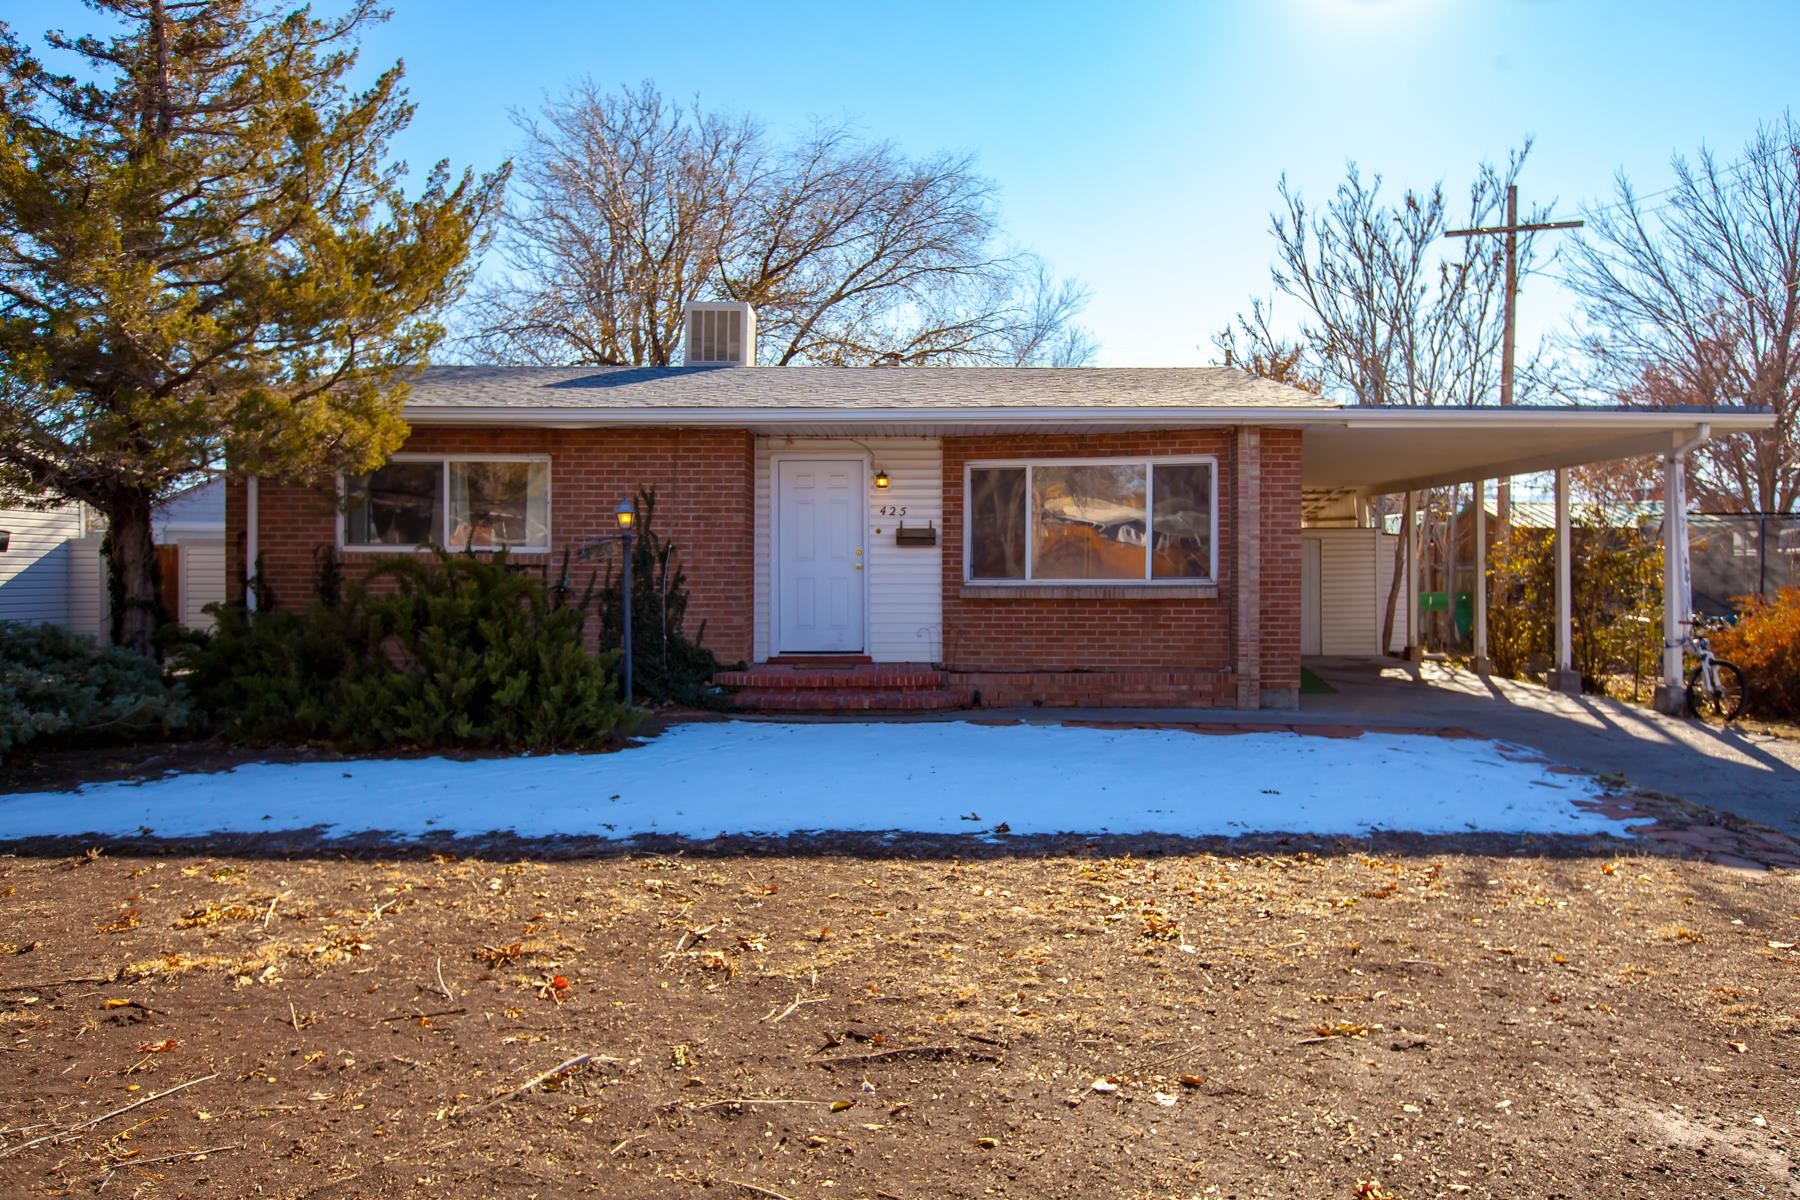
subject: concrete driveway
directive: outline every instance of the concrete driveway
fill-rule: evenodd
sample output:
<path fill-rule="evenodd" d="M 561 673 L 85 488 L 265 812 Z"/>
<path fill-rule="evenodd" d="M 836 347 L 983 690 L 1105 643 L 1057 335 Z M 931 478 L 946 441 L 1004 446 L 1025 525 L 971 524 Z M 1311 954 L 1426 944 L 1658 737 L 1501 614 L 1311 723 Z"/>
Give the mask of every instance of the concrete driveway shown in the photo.
<path fill-rule="evenodd" d="M 1592 696 L 1573 697 L 1516 681 L 1485 678 L 1438 663 L 1406 664 L 1392 660 L 1312 659 L 1307 666 L 1337 690 L 1336 694 L 1302 696 L 1302 719 L 1419 728 L 1461 727 L 1480 735 L 1529 746 L 1558 761 L 1594 773 L 1620 775 L 1637 786 L 1738 815 L 1800 836 L 1800 742 L 1664 716 L 1648 709 Z"/>

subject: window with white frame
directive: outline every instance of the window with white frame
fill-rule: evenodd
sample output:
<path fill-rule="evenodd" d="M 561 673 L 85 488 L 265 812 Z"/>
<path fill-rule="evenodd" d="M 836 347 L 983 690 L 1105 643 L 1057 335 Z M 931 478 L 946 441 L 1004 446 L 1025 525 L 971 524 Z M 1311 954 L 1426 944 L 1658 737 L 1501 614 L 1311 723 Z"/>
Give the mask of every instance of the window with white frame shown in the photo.
<path fill-rule="evenodd" d="M 1071 460 L 975 463 L 968 466 L 965 491 L 965 576 L 971 583 L 1144 584 L 1210 583 L 1216 580 L 1217 460 L 1196 457 Z"/>
<path fill-rule="evenodd" d="M 451 549 L 539 551 L 549 549 L 549 462 L 546 458 L 446 457 L 399 456 L 370 475 L 346 478 L 342 544 L 345 548 L 406 549 L 433 543 Z"/>

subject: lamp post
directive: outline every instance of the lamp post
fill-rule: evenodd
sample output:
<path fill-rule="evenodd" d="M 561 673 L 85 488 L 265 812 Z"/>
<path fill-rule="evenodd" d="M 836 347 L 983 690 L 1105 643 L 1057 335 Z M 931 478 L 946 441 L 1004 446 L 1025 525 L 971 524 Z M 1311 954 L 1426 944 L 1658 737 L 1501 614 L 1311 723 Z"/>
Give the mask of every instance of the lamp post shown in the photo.
<path fill-rule="evenodd" d="M 621 543 L 623 559 L 620 584 L 622 605 L 622 646 L 621 679 L 623 699 L 629 708 L 634 696 L 633 647 L 633 561 L 635 510 L 628 495 L 614 511 L 618 532 L 589 535 L 577 539 L 580 561 L 591 561 L 596 557 L 601 546 L 615 542 Z"/>
<path fill-rule="evenodd" d="M 632 578 L 634 507 L 628 495 L 620 503 L 615 514 L 622 544 L 623 559 L 621 580 L 622 598 L 622 634 L 623 648 L 622 671 L 622 692 L 624 701 L 629 709 L 634 696 L 633 677 L 633 638 L 632 623 L 634 598 Z"/>

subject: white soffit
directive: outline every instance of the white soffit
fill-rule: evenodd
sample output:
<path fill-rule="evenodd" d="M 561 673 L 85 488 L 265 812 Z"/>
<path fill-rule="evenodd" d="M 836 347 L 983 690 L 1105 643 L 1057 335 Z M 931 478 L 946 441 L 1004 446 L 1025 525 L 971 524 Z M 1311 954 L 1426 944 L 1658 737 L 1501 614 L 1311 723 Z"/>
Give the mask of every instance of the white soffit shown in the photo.
<path fill-rule="evenodd" d="M 1373 495 L 1670 452 L 1707 426 L 1714 436 L 1767 429 L 1774 423 L 1771 414 L 1746 412 L 1526 410 L 1495 411 L 1443 410 L 1447 417 L 1409 420 L 1397 410 L 1383 410 L 1381 419 L 1308 426 L 1303 445 L 1303 485 L 1310 489 L 1342 489 Z"/>

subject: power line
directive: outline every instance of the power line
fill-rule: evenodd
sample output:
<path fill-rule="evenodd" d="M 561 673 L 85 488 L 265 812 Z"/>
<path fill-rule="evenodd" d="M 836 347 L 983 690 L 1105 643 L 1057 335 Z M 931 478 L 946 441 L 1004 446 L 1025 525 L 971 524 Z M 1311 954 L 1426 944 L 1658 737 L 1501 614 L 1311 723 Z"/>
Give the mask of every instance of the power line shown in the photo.
<path fill-rule="evenodd" d="M 1583 211 L 1592 216 L 1629 207 L 1635 209 L 1641 215 L 1650 215 L 1665 210 L 1669 205 L 1659 205 L 1648 208 L 1642 207 L 1645 202 L 1680 191 L 1686 184 L 1677 183 L 1663 189 L 1605 205 L 1584 207 Z M 1738 174 L 1753 164 L 1781 153 L 1800 153 L 1800 144 L 1778 144 L 1759 154 L 1748 153 L 1714 174 Z"/>
<path fill-rule="evenodd" d="M 1506 189 L 1506 223 L 1499 226 L 1477 227 L 1445 231 L 1444 237 L 1457 238 L 1498 235 L 1504 237 L 1505 277 L 1500 403 L 1503 407 L 1512 405 L 1515 367 L 1516 305 L 1518 286 L 1518 254 L 1517 235 L 1522 232 L 1552 231 L 1579 228 L 1586 223 L 1581 219 L 1519 223 L 1517 186 L 1509 183 Z M 1496 493 L 1498 518 L 1503 524 L 1509 517 L 1511 485 L 1510 479 L 1503 477 L 1497 482 Z"/>

